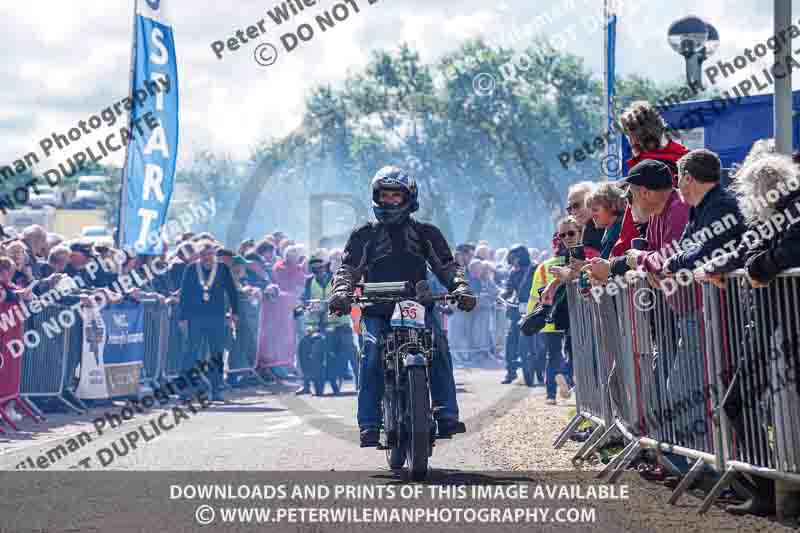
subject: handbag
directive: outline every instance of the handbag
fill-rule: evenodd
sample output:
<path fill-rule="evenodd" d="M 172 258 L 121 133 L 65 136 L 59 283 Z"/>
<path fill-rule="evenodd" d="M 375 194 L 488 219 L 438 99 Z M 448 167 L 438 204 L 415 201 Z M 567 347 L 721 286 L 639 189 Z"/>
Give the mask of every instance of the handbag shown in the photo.
<path fill-rule="evenodd" d="M 566 296 L 566 291 L 564 286 L 560 286 L 557 290 L 556 296 L 552 305 L 548 304 L 542 304 L 541 298 L 530 313 L 523 317 L 520 327 L 520 331 L 526 336 L 531 336 L 538 333 L 549 323 L 553 323 L 556 321 L 554 315 L 555 311 L 559 310 L 560 305 Z"/>

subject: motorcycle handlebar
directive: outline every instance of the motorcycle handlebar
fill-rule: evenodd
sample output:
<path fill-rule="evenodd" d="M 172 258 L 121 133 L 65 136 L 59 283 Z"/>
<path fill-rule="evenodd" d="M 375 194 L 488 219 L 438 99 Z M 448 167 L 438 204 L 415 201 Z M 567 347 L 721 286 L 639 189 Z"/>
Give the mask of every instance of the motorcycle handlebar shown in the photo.
<path fill-rule="evenodd" d="M 430 303 L 442 301 L 451 302 L 455 302 L 459 299 L 457 296 L 447 293 L 440 294 L 432 294 L 423 298 L 413 297 L 383 296 L 357 296 L 351 295 L 351 302 L 358 304 L 391 303 L 398 303 L 402 301 L 411 300 L 416 301 L 424 305 Z"/>

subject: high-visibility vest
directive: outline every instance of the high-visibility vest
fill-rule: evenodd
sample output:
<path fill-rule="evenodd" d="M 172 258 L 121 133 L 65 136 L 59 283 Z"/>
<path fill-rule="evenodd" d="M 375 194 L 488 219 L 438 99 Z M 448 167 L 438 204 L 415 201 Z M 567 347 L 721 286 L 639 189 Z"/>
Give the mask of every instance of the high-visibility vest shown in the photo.
<path fill-rule="evenodd" d="M 314 276 L 312 276 L 307 283 L 309 283 L 306 293 L 309 299 L 322 300 L 327 300 L 331 291 L 332 277 L 323 288 Z M 346 325 L 351 327 L 351 317 L 347 315 L 336 317 L 328 315 L 327 320 L 327 325 L 331 327 L 337 327 Z M 305 321 L 306 326 L 317 325 L 320 318 L 318 312 L 309 312 Z"/>

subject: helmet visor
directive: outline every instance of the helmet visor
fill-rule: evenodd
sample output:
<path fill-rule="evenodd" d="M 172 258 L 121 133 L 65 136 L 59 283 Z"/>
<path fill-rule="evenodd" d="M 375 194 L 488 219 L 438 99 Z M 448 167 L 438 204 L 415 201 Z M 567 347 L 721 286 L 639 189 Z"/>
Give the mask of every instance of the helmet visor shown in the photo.
<path fill-rule="evenodd" d="M 401 188 L 390 188 L 382 188 L 377 191 L 377 195 L 376 202 L 380 205 L 386 207 L 399 207 L 404 205 L 408 200 L 408 195 L 406 191 Z"/>

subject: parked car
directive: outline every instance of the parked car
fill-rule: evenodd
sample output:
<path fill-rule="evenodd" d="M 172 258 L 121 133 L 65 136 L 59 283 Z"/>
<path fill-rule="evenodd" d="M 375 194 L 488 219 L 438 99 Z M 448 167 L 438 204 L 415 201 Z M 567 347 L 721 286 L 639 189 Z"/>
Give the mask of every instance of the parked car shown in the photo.
<path fill-rule="evenodd" d="M 90 209 L 102 207 L 108 202 L 108 195 L 105 191 L 110 183 L 110 179 L 105 176 L 83 176 L 79 178 L 75 195 L 70 205 L 71 208 L 86 209 Z"/>
<path fill-rule="evenodd" d="M 5 217 L 4 227 L 14 227 L 19 231 L 30 225 L 37 224 L 43 227 L 46 231 L 50 231 L 54 228 L 55 216 L 55 209 L 50 206 L 43 206 L 42 208 L 34 209 L 27 207 L 21 209 L 9 210 Z"/>
<path fill-rule="evenodd" d="M 48 185 L 37 185 L 35 190 L 33 189 L 30 191 L 29 202 L 28 202 L 31 207 L 37 208 L 46 206 L 50 206 L 55 208 L 59 208 L 63 206 L 63 194 L 58 190 Z M 38 190 L 38 195 L 35 191 Z"/>

